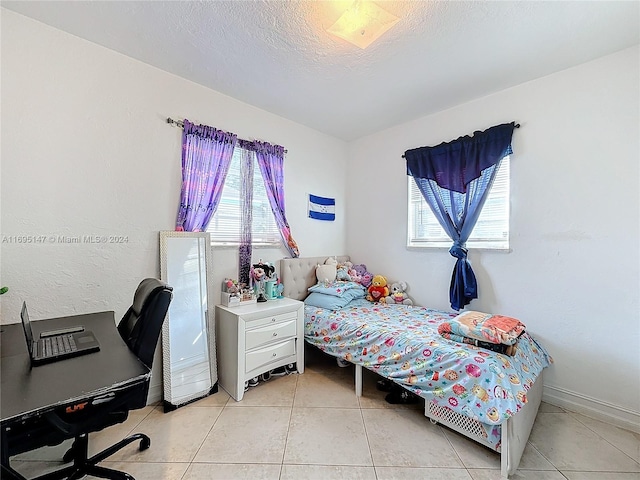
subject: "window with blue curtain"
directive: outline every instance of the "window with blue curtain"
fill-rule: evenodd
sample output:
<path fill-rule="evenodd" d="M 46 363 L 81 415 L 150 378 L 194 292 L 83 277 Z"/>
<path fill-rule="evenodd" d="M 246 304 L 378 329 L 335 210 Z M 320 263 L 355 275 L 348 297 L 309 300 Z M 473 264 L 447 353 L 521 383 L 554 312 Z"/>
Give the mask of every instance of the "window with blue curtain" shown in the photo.
<path fill-rule="evenodd" d="M 467 256 L 467 242 L 477 222 L 492 186 L 502 160 L 512 153 L 511 142 L 513 130 L 519 126 L 513 122 L 495 126 L 483 131 L 477 131 L 471 136 L 464 136 L 450 142 L 443 143 L 432 147 L 422 147 L 406 151 L 404 156 L 407 164 L 407 174 L 413 177 L 417 188 L 453 244 L 448 252 L 457 259 L 453 270 L 449 293 L 452 308 L 458 311 L 478 296 L 477 280 Z"/>

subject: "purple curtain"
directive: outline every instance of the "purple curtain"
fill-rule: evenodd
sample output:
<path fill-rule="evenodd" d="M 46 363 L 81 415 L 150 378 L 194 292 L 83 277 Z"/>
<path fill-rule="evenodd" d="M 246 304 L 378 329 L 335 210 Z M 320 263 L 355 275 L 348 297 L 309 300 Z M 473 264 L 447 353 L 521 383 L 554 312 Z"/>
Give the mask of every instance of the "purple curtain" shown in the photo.
<path fill-rule="evenodd" d="M 236 135 L 218 130 L 212 127 L 201 125 L 195 125 L 185 119 L 182 140 L 182 185 L 180 201 L 176 223 L 176 231 L 200 232 L 205 230 L 218 205 L 237 139 Z"/>
<path fill-rule="evenodd" d="M 239 279 L 240 283 L 250 284 L 250 277 L 252 250 L 252 226 L 253 198 L 254 152 L 245 149 L 241 149 L 240 175 L 241 179 L 240 195 L 241 201 L 241 211 L 239 257 Z"/>
<path fill-rule="evenodd" d="M 268 199 L 282 238 L 283 243 L 293 258 L 299 257 L 299 251 L 296 243 L 291 234 L 290 228 L 285 215 L 284 184 L 284 175 L 283 171 L 284 161 L 284 147 L 278 145 L 274 145 L 264 142 L 254 141 L 253 146 L 261 173 L 264 181 Z"/>

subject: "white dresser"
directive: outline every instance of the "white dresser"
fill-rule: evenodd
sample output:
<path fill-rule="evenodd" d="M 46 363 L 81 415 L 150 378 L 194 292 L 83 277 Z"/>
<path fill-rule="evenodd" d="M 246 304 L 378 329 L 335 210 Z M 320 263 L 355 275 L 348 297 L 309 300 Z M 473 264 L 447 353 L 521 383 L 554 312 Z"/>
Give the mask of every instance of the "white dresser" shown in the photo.
<path fill-rule="evenodd" d="M 238 402 L 243 398 L 245 382 L 273 369 L 296 362 L 298 373 L 304 373 L 304 304 L 296 300 L 284 298 L 243 306 L 228 307 L 217 304 L 215 318 L 219 385 Z"/>

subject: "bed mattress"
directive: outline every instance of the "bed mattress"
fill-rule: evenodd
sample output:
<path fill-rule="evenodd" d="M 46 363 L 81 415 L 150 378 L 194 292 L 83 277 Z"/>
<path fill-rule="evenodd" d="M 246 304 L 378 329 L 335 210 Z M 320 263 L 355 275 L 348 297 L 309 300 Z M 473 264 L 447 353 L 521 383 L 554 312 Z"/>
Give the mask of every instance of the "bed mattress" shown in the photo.
<path fill-rule="evenodd" d="M 454 318 L 457 314 L 418 306 L 373 304 L 365 300 L 354 300 L 349 306 L 338 310 L 329 310 L 305 305 L 305 341 L 331 355 L 365 367 L 397 383 L 435 405 L 448 408 L 485 425 L 487 439 L 490 443 L 493 435 L 496 445 L 500 439 L 499 428 L 495 428 L 514 415 L 527 403 L 527 393 L 543 369 L 553 361 L 541 345 L 526 331 L 518 340 L 516 355 L 510 356 L 445 339 L 437 331 L 439 324 Z"/>

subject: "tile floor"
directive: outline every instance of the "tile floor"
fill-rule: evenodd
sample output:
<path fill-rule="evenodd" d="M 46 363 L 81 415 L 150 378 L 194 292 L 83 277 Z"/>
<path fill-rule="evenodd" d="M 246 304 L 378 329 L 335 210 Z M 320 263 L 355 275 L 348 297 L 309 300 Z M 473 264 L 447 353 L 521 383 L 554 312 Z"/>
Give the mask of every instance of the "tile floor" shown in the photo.
<path fill-rule="evenodd" d="M 377 376 L 365 370 L 363 396 L 359 400 L 354 393 L 353 367 L 338 368 L 335 360 L 308 346 L 305 373 L 274 378 L 248 390 L 241 402 L 236 402 L 223 390 L 204 399 L 166 414 L 158 406 L 132 412 L 126 422 L 90 436 L 91 451 L 96 452 L 132 432 L 145 432 L 152 438 L 151 448 L 140 453 L 134 443 L 102 464 L 129 472 L 138 480 L 228 480 L 242 479 L 263 480 L 381 480 L 422 479 L 453 480 L 491 480 L 500 478 L 499 455 L 444 427 L 432 424 L 423 415 L 423 404 L 397 406 L 384 402 L 385 393 L 375 390 Z M 640 435 L 543 403 L 541 407 L 515 479 L 556 480 L 640 480 Z M 11 464 L 28 478 L 60 467 L 59 460 L 68 446 L 64 444 L 13 457 Z"/>

